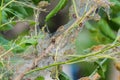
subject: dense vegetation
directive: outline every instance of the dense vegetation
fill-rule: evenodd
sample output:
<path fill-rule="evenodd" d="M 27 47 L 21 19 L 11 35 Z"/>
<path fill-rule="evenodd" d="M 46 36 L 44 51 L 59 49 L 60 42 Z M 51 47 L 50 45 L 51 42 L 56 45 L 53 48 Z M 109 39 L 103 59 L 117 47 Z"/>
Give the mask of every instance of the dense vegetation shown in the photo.
<path fill-rule="evenodd" d="M 90 78 L 94 78 L 93 80 L 101 79 L 99 80 L 108 80 L 111 72 L 110 67 L 113 63 L 115 68 L 119 71 L 120 69 L 119 55 L 120 51 L 120 29 L 119 31 L 120 25 L 120 0 L 110 0 L 110 2 L 107 0 L 60 0 L 58 4 L 54 5 L 53 9 L 45 16 L 44 23 L 43 27 L 39 29 L 37 25 L 41 25 L 38 18 L 42 11 L 44 12 L 46 8 L 43 8 L 50 5 L 55 0 L 0 0 L 0 80 L 13 80 L 42 80 L 46 77 L 46 73 L 43 71 L 50 72 L 50 78 L 58 80 L 71 80 L 69 76 L 65 73 L 63 71 L 61 68 L 63 64 L 69 64 L 76 65 L 80 67 L 80 75 L 76 76 L 79 78 L 88 80 Z M 54 26 L 54 21 L 59 23 L 60 19 L 52 20 L 57 16 L 55 15 L 60 15 L 62 11 L 66 7 L 68 3 L 70 3 L 69 8 L 70 8 L 69 15 L 69 21 L 63 25 L 58 25 L 65 28 L 59 28 L 55 33 L 49 33 L 49 29 L 55 29 L 51 26 Z M 30 68 L 26 70 L 26 66 L 30 66 Z M 64 20 L 67 17 L 65 17 L 60 20 Z M 91 2 L 95 2 L 94 6 Z M 61 14 L 65 15 L 65 13 Z M 43 58 L 42 60 L 39 58 Z M 22 29 L 20 28 L 25 27 Z"/>

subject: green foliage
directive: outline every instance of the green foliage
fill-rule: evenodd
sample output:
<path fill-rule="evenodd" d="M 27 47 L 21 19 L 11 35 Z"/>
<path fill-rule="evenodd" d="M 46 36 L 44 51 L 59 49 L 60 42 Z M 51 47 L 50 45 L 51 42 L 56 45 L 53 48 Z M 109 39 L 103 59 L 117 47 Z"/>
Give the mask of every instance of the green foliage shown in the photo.
<path fill-rule="evenodd" d="M 119 17 L 114 18 L 111 20 L 117 24 L 120 25 L 120 15 Z M 119 26 L 119 27 L 120 27 L 120 26 Z"/>
<path fill-rule="evenodd" d="M 45 21 L 47 22 L 54 16 L 59 12 L 57 11 L 59 11 L 66 6 L 66 5 L 68 1 L 69 0 L 60 0 L 56 7 L 47 15 Z"/>
<path fill-rule="evenodd" d="M 110 27 L 106 21 L 101 19 L 98 24 L 99 24 L 99 28 L 100 30 L 105 36 L 110 38 L 111 39 L 115 40 L 116 36 L 116 35 Z"/>
<path fill-rule="evenodd" d="M 40 76 L 35 79 L 36 80 L 45 80 L 43 76 Z"/>
<path fill-rule="evenodd" d="M 5 5 L 2 6 L 1 4 L 1 12 L 0 10 L 1 14 L 2 17 L 0 18 L 2 19 L 0 23 L 3 24 L 4 24 L 10 21 L 12 22 L 13 20 L 20 19 L 24 19 L 32 15 L 33 15 L 33 9 L 30 8 L 26 6 L 20 4 L 16 2 L 16 4 L 14 1 L 10 4 L 6 6 L 6 4 L 7 4 L 11 1 L 9 0 L 4 0 L 3 3 Z M 13 28 L 13 24 L 8 24 L 4 26 L 1 25 L 0 28 L 0 30 L 4 31 L 2 30 L 6 31 L 4 30 L 9 30 Z M 30 13 L 29 15 L 29 11 L 31 11 Z"/>
<path fill-rule="evenodd" d="M 13 50 L 14 53 L 19 53 L 24 52 L 27 48 L 31 46 L 36 47 L 36 46 L 38 43 L 38 39 L 43 38 L 43 35 L 40 35 L 36 36 L 32 36 L 31 38 L 27 38 L 22 36 L 20 37 L 14 42 L 11 41 L 9 44 L 9 48 L 11 47 L 15 48 Z M 13 43 L 14 43 L 14 44 L 13 45 Z"/>
<path fill-rule="evenodd" d="M 95 21 L 91 20 L 85 23 L 85 27 L 79 34 L 78 38 L 77 38 L 75 43 L 77 52 L 77 54 L 83 55 L 83 53 L 87 53 L 86 54 L 90 52 L 91 50 L 88 48 L 92 48 L 90 47 L 97 45 L 95 46 L 100 45 L 105 45 L 111 43 L 116 39 L 117 35 L 118 34 L 116 34 L 120 27 L 120 4 L 119 0 L 111 0 L 111 1 L 116 3 L 114 4 L 116 5 L 112 6 L 111 5 L 110 14 L 111 19 L 109 20 L 107 16 L 107 15 L 104 10 L 100 9 L 98 15 L 99 13 L 101 17 L 100 21 Z M 98 67 L 97 71 L 102 78 L 100 79 L 103 80 L 108 80 L 106 76 L 106 71 L 108 70 L 107 67 L 108 69 L 107 65 L 111 65 L 109 63 L 105 63 L 101 65 L 102 60 L 98 62 L 97 61 L 97 66 L 99 66 L 99 69 Z M 94 71 L 91 69 L 90 69 L 91 70 L 90 72 Z M 85 63 L 84 66 L 87 66 Z M 88 74 L 86 76 L 90 74 L 88 72 Z M 90 64 L 89 66 L 88 68 L 90 67 Z M 83 67 L 86 69 L 87 69 L 87 68 Z M 85 74 L 84 72 L 83 76 Z M 90 70 L 86 70 L 88 71 Z"/>
<path fill-rule="evenodd" d="M 99 74 L 104 80 L 106 75 L 105 74 L 107 70 L 107 63 L 101 64 L 102 60 L 98 60 L 100 61 L 96 61 L 95 64 L 100 67 L 97 68 L 98 75 Z"/>
<path fill-rule="evenodd" d="M 0 45 L 8 44 L 9 41 L 5 39 L 1 36 L 0 37 L 0 42 L 1 40 Z"/>
<path fill-rule="evenodd" d="M 4 66 L 3 62 L 0 62 L 0 68 L 4 67 Z"/>
<path fill-rule="evenodd" d="M 83 53 L 84 50 L 94 45 L 103 44 L 111 43 L 111 42 L 115 40 L 116 36 L 116 30 L 117 32 L 120 26 L 120 22 L 119 18 L 120 14 L 119 16 L 120 10 L 120 2 L 117 0 L 112 0 L 110 1 L 115 2 L 115 5 L 111 7 L 110 12 L 111 10 L 110 14 L 111 18 L 110 21 L 107 16 L 107 15 L 104 10 L 100 9 L 98 14 L 100 14 L 102 19 L 99 20 L 101 21 L 89 21 L 85 23 L 85 25 L 86 29 L 85 29 L 81 32 L 80 33 L 77 39 L 76 40 L 76 48 L 78 53 Z"/>
<path fill-rule="evenodd" d="M 93 46 L 101 44 L 107 45 L 105 44 L 111 43 L 115 40 L 117 31 L 120 27 L 120 4 L 119 0 L 110 0 L 117 3 L 115 5 L 111 7 L 111 11 L 110 15 L 111 17 L 110 21 L 107 17 L 107 14 L 101 8 L 98 14 L 102 15 L 101 16 L 101 20 L 97 22 L 98 21 L 93 21 L 91 20 L 85 23 L 85 28 L 80 32 L 78 37 L 77 38 L 75 43 L 77 54 L 81 54 L 86 53 L 86 54 L 90 52 L 90 50 L 87 50 Z M 21 5 L 21 4 L 16 2 L 12 2 L 12 3 L 6 6 L 4 6 L 12 0 L 1 0 L 0 3 L 0 31 L 4 31 L 12 29 L 14 24 L 16 24 L 15 20 L 22 20 L 29 18 L 29 16 L 32 16 L 33 14 L 34 9 L 31 8 L 25 5 Z M 1 36 L 0 37 L 0 46 L 3 46 L 6 50 L 10 50 L 14 52 L 15 53 L 20 53 L 25 51 L 28 47 L 32 46 L 36 48 L 36 47 L 38 43 L 38 39 L 43 38 L 43 35 L 39 34 L 41 35 L 34 36 L 27 38 L 23 36 L 19 36 L 16 40 L 12 40 L 10 41 Z M 60 0 L 60 1 L 56 7 L 48 14 L 45 20 L 47 22 L 54 16 L 63 8 L 65 7 L 68 0 Z M 101 64 L 102 60 L 99 61 L 96 61 L 94 66 L 97 70 L 97 71 L 101 76 L 104 80 L 106 78 L 105 73 L 107 69 L 106 65 L 109 63 Z M 71 80 L 69 76 L 63 72 L 60 72 L 59 76 L 58 76 L 60 80 Z M 31 0 L 32 3 L 33 1 L 32 6 L 33 6 L 37 5 L 39 1 L 43 1 L 41 0 Z M 45 80 L 43 76 L 40 76 L 35 79 L 36 80 Z M 86 68 L 86 67 L 90 69 L 88 70 L 86 71 L 89 72 L 93 71 L 94 70 L 86 66 L 86 63 L 84 68 Z M 0 68 L 3 67 L 4 67 L 4 65 L 1 60 L 0 64 Z M 24 1 L 26 0 L 19 0 L 19 2 L 26 4 L 27 0 L 25 3 Z M 31 22 L 30 24 L 35 24 L 35 22 Z M 66 64 L 64 63 L 60 62 L 62 63 L 60 64 Z M 44 0 L 47 1 L 51 1 L 49 0 Z M 89 75 L 88 72 L 87 75 Z M 46 68 L 48 68 L 47 66 Z M 29 1 L 28 2 L 29 4 Z M 9 22 L 11 23 L 8 23 Z M 54 67 L 54 64 L 53 65 Z"/>
<path fill-rule="evenodd" d="M 106 65 L 98 65 L 101 67 L 97 69 L 99 70 L 97 71 L 100 76 L 104 79 L 106 78 L 106 75 L 105 74 L 107 69 Z"/>
<path fill-rule="evenodd" d="M 1 0 L 0 4 L 1 3 L 0 7 L 1 5 L 0 10 L 0 20 L 1 18 L 0 23 L 1 23 L 0 26 L 0 31 L 4 31 L 11 30 L 17 22 L 15 21 L 20 20 L 26 19 L 33 15 L 33 11 L 34 9 L 25 5 L 21 5 L 23 4 L 27 4 L 25 2 L 21 2 L 25 0 L 23 0 L 15 2 L 11 0 Z M 4 48 L 8 50 L 12 47 L 15 49 L 12 51 L 16 52 L 20 52 L 24 51 L 27 47 L 32 45 L 36 45 L 37 43 L 34 42 L 38 42 L 34 40 L 36 39 L 30 39 L 30 41 L 24 39 L 24 42 L 21 46 L 21 42 L 23 42 L 23 39 L 22 37 L 20 41 L 19 39 L 19 42 L 16 42 L 10 41 L 1 36 L 0 37 L 0 45 L 3 46 L 4 46 Z M 30 24 L 31 25 L 35 24 L 35 22 L 31 21 Z M 24 44 L 24 47 L 23 45 Z"/>

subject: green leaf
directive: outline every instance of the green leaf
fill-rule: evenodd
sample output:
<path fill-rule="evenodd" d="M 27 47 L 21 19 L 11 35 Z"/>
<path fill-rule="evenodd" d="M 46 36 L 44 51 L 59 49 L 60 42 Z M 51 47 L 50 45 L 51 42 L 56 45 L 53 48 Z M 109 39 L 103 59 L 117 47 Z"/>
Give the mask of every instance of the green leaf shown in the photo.
<path fill-rule="evenodd" d="M 43 76 L 40 76 L 35 79 L 36 80 L 45 80 Z"/>
<path fill-rule="evenodd" d="M 15 13 L 19 13 L 20 14 L 24 17 L 26 17 L 28 14 L 24 7 L 22 6 L 12 6 L 12 10 L 13 9 Z"/>
<path fill-rule="evenodd" d="M 2 19 L 7 19 L 8 15 L 4 9 L 2 12 Z"/>
<path fill-rule="evenodd" d="M 87 28 L 88 29 L 91 31 L 96 31 L 96 28 L 92 27 L 94 26 L 92 25 L 88 22 L 86 22 L 85 25 Z"/>
<path fill-rule="evenodd" d="M 27 39 L 25 45 L 28 46 L 33 45 L 37 45 L 37 43 L 38 43 L 36 39 L 32 38 L 28 40 Z"/>
<path fill-rule="evenodd" d="M 116 35 L 112 30 L 108 24 L 105 20 L 101 19 L 99 22 L 99 28 L 102 33 L 107 37 L 113 40 L 116 38 Z"/>
<path fill-rule="evenodd" d="M 21 46 L 19 46 L 13 49 L 14 54 L 15 53 L 21 53 L 25 51 L 27 49 Z"/>
<path fill-rule="evenodd" d="M 67 0 L 60 0 L 56 7 L 47 15 L 45 20 L 47 23 L 47 21 L 51 19 L 49 18 L 51 18 L 59 12 L 57 11 L 59 11 L 67 5 L 65 4 L 69 1 Z"/>
<path fill-rule="evenodd" d="M 4 66 L 3 62 L 0 62 L 0 68 L 4 67 Z"/>
<path fill-rule="evenodd" d="M 6 8 L 3 10 L 7 12 L 7 14 L 13 14 L 8 16 L 11 17 L 15 16 L 19 18 L 23 17 L 24 16 L 12 8 Z"/>
<path fill-rule="evenodd" d="M 25 9 L 27 13 L 27 16 L 26 14 L 25 18 L 28 17 L 35 15 L 34 14 L 34 10 L 32 8 L 26 7 L 25 8 Z"/>
<path fill-rule="evenodd" d="M 120 2 L 115 2 L 117 3 L 113 6 L 111 6 L 111 17 L 115 17 L 120 16 Z M 115 1 L 116 1 L 117 0 L 115 0 Z"/>
<path fill-rule="evenodd" d="M 97 71 L 102 78 L 105 78 L 105 73 L 107 70 L 107 63 L 101 64 L 101 60 L 99 61 L 95 61 L 94 64 L 98 66 L 98 67 Z"/>
<path fill-rule="evenodd" d="M 60 72 L 59 79 L 62 80 L 71 80 L 69 76 L 65 73 L 64 72 Z"/>
<path fill-rule="evenodd" d="M 117 0 L 109 0 L 112 2 L 119 3 L 119 1 Z"/>
<path fill-rule="evenodd" d="M 0 37 L 0 45 L 5 45 L 9 43 L 10 42 L 1 36 Z"/>
<path fill-rule="evenodd" d="M 102 78 L 105 78 L 105 73 L 107 69 L 107 66 L 105 65 L 101 66 L 103 65 L 98 65 L 101 67 L 98 68 L 98 72 Z"/>
<path fill-rule="evenodd" d="M 113 18 L 112 21 L 120 25 L 120 17 L 115 17 L 117 18 Z M 119 25 L 119 27 L 120 27 L 120 26 Z"/>
<path fill-rule="evenodd" d="M 2 24 L 4 24 L 8 22 L 9 22 L 8 15 L 6 11 L 4 9 L 2 12 Z M 12 29 L 14 27 L 10 24 L 7 25 L 2 27 L 1 25 L 0 27 L 0 31 L 3 31 Z"/>

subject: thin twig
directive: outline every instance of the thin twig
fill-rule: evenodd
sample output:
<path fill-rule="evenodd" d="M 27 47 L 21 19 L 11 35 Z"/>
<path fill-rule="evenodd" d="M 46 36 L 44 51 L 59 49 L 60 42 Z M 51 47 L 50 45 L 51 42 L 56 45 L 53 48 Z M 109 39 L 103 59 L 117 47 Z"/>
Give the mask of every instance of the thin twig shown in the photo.
<path fill-rule="evenodd" d="M 41 68 L 37 68 L 30 71 L 24 74 L 27 74 L 37 71 L 46 69 L 54 66 L 66 64 L 70 64 L 74 63 L 78 61 L 81 62 L 86 61 L 82 59 L 84 59 L 88 57 L 97 55 L 104 52 L 109 50 L 115 47 L 120 46 L 120 43 L 116 43 L 118 44 L 115 44 L 104 49 L 103 49 L 100 51 L 92 53 L 89 53 L 85 55 L 80 56 L 76 58 L 74 58 L 64 62 L 59 62 L 46 66 L 45 66 Z M 103 62 L 100 64 L 103 64 L 104 60 Z M 103 58 L 105 58 L 104 55 Z M 101 58 L 101 57 L 100 56 L 100 58 Z M 108 58 L 108 57 L 107 56 L 107 58 Z"/>
<path fill-rule="evenodd" d="M 10 21 L 5 23 L 0 26 L 0 28 L 1 28 L 7 25 L 12 23 L 23 22 L 36 22 L 32 20 L 18 20 L 16 21 Z"/>
<path fill-rule="evenodd" d="M 79 17 L 76 6 L 75 0 L 72 0 L 75 13 L 77 18 L 79 18 Z"/>

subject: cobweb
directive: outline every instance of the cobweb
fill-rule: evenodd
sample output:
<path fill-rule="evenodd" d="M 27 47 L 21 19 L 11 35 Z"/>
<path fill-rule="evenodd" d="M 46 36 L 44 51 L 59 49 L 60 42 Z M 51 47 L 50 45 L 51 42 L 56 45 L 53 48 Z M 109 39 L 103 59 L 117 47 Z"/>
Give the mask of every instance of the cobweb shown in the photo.
<path fill-rule="evenodd" d="M 38 55 L 38 56 L 47 55 L 40 58 L 37 64 L 37 67 L 42 67 L 47 66 L 56 62 L 63 62 L 71 58 L 66 55 L 71 55 L 76 53 L 75 49 L 75 45 L 74 44 L 75 40 L 78 35 L 79 32 L 83 29 L 84 25 L 85 22 L 90 19 L 100 19 L 100 17 L 96 12 L 96 10 L 102 7 L 103 7 L 107 14 L 110 19 L 109 14 L 110 7 L 112 4 L 107 0 L 75 0 L 75 5 L 72 4 L 69 11 L 70 13 L 70 20 L 67 24 L 60 27 L 55 34 L 51 37 L 49 37 L 49 34 L 40 32 L 44 35 L 44 38 L 41 38 L 37 41 L 39 42 L 37 47 Z M 50 73 L 54 68 L 55 67 L 47 69 L 37 72 L 33 73 L 32 76 L 30 75 L 24 77 L 24 79 L 31 77 L 32 80 L 33 80 L 38 76 L 40 75 L 45 77 L 49 75 L 50 77 Z M 32 61 L 35 57 L 31 58 L 33 59 L 27 60 L 23 60 L 26 62 L 20 69 L 19 67 L 19 71 L 16 72 L 15 76 L 19 75 L 22 72 L 20 71 L 25 71 L 26 67 L 27 68 L 32 65 L 29 63 L 33 63 L 33 61 Z M 73 16 L 75 15 L 76 17 L 75 9 L 76 6 L 77 14 L 79 15 L 77 18 Z"/>

